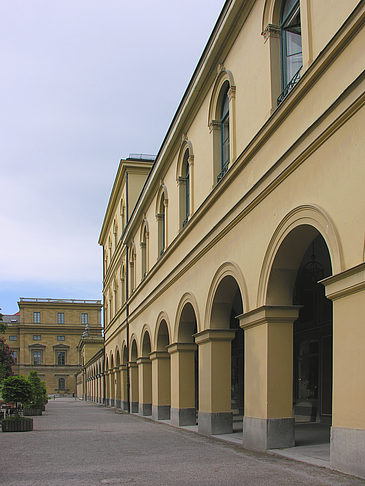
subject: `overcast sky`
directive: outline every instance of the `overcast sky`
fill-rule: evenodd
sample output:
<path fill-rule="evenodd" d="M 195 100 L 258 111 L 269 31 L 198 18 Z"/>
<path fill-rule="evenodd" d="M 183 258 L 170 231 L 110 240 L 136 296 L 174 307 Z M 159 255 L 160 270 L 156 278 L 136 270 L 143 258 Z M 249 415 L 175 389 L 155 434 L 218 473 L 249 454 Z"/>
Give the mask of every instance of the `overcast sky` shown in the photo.
<path fill-rule="evenodd" d="M 1 160 L 0 197 L 0 306 L 4 314 L 16 313 L 18 297 L 38 297 L 102 299 L 102 254 L 97 242 L 110 192 L 119 160 L 131 153 L 156 154 L 220 12 L 225 0 L 52 0 L 0 0 L 0 154 Z"/>

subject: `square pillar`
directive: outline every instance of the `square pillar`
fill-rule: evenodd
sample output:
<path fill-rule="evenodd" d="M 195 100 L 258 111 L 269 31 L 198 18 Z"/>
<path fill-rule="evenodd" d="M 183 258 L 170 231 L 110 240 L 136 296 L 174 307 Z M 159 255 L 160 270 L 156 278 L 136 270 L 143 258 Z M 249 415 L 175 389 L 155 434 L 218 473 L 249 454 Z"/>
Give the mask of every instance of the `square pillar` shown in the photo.
<path fill-rule="evenodd" d="M 333 395 L 331 441 L 330 446 L 330 458 L 331 466 L 338 470 L 365 478 L 365 354 L 364 350 L 365 336 L 364 318 L 365 314 L 365 262 L 357 266 L 321 281 L 325 286 L 326 296 L 333 301 Z"/>
<path fill-rule="evenodd" d="M 146 416 L 152 415 L 152 368 L 151 359 L 144 357 L 139 357 L 137 361 L 139 377 L 139 414 Z"/>
<path fill-rule="evenodd" d="M 152 417 L 156 420 L 161 420 L 170 419 L 170 357 L 168 351 L 156 351 L 149 354 L 152 362 Z"/>
<path fill-rule="evenodd" d="M 195 341 L 199 347 L 199 398 L 198 431 L 203 434 L 216 434 L 231 433 L 233 429 L 231 403 L 231 341 L 234 339 L 235 331 L 228 329 L 209 329 L 195 334 Z"/>
<path fill-rule="evenodd" d="M 139 398 L 138 393 L 139 395 L 138 376 L 138 366 L 136 362 L 130 362 L 128 363 L 130 375 L 130 399 L 131 405 L 130 409 L 132 413 L 138 413 L 139 409 Z"/>
<path fill-rule="evenodd" d="M 263 306 L 240 316 L 240 326 L 245 330 L 244 371 L 245 369 L 244 388 L 245 412 L 243 423 L 243 446 L 249 449 L 261 450 L 291 447 L 295 445 L 293 410 L 293 323 L 297 319 L 300 306 Z"/>
<path fill-rule="evenodd" d="M 174 343 L 167 347 L 170 354 L 171 364 L 171 420 L 173 424 L 181 426 L 186 425 L 196 425 L 195 394 L 195 353 L 198 345 L 192 343 Z"/>
<path fill-rule="evenodd" d="M 120 368 L 121 391 L 121 406 L 122 410 L 126 411 L 128 410 L 127 389 L 127 366 L 128 365 L 124 364 L 119 366 L 119 370 Z"/>

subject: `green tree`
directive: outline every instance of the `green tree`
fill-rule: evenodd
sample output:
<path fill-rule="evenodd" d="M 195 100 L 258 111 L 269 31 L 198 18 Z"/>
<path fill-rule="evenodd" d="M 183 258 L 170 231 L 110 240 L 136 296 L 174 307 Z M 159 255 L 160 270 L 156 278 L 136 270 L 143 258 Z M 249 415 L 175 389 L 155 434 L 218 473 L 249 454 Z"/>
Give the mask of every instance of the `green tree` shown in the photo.
<path fill-rule="evenodd" d="M 30 402 L 32 398 L 32 387 L 29 381 L 23 376 L 19 375 L 20 376 L 11 376 L 5 379 L 4 380 L 2 386 L 2 396 L 5 402 L 15 402 L 17 411 L 20 404 L 24 405 Z"/>
<path fill-rule="evenodd" d="M 28 377 L 28 380 L 31 385 L 32 391 L 32 396 L 31 400 L 28 405 L 32 408 L 42 408 L 45 404 L 44 386 L 38 375 L 37 371 L 31 371 Z"/>

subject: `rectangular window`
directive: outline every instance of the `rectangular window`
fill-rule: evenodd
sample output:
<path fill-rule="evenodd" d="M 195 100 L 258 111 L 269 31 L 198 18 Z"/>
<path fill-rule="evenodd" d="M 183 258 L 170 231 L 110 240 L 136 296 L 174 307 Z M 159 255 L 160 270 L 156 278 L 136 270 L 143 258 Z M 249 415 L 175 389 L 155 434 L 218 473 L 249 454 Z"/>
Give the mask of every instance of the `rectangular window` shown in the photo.
<path fill-rule="evenodd" d="M 12 335 L 10 336 L 9 337 L 9 341 L 16 341 L 17 340 L 17 336 L 16 335 Z"/>
<path fill-rule="evenodd" d="M 17 362 L 17 351 L 12 351 L 12 355 L 15 361 L 16 364 Z"/>
<path fill-rule="evenodd" d="M 65 353 L 64 351 L 60 351 L 58 352 L 57 353 L 57 364 L 60 365 L 65 365 Z"/>
<path fill-rule="evenodd" d="M 58 314 L 57 312 L 57 323 L 60 324 L 64 324 L 64 313 L 59 312 Z"/>
<path fill-rule="evenodd" d="M 41 336 L 39 335 L 33 335 L 33 339 L 34 341 L 38 341 L 41 340 Z"/>
<path fill-rule="evenodd" d="M 65 340 L 65 336 L 57 336 L 57 340 L 60 341 L 64 341 Z"/>
<path fill-rule="evenodd" d="M 34 351 L 33 354 L 33 364 L 36 365 L 40 365 L 41 363 L 41 351 Z"/>
<path fill-rule="evenodd" d="M 88 313 L 81 313 L 81 323 L 83 324 L 87 324 L 88 322 Z"/>
<path fill-rule="evenodd" d="M 40 323 L 40 312 L 33 312 L 33 323 Z"/>

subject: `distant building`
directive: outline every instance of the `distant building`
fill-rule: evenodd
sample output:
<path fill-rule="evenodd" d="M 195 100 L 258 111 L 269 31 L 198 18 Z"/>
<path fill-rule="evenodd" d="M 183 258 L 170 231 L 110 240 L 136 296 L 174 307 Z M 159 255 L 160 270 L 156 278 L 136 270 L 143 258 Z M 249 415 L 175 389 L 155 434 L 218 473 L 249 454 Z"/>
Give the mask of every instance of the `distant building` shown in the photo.
<path fill-rule="evenodd" d="M 35 370 L 46 383 L 47 390 L 49 394 L 69 395 L 75 392 L 75 374 L 80 366 L 77 348 L 80 338 L 86 327 L 91 338 L 98 338 L 102 335 L 101 320 L 101 300 L 93 300 L 31 298 L 20 298 L 18 303 L 19 313 L 12 315 L 4 315 L 3 320 L 8 326 L 5 335 L 7 342 L 12 349 L 16 364 L 13 369 L 14 373 L 28 376 L 31 370 Z"/>

